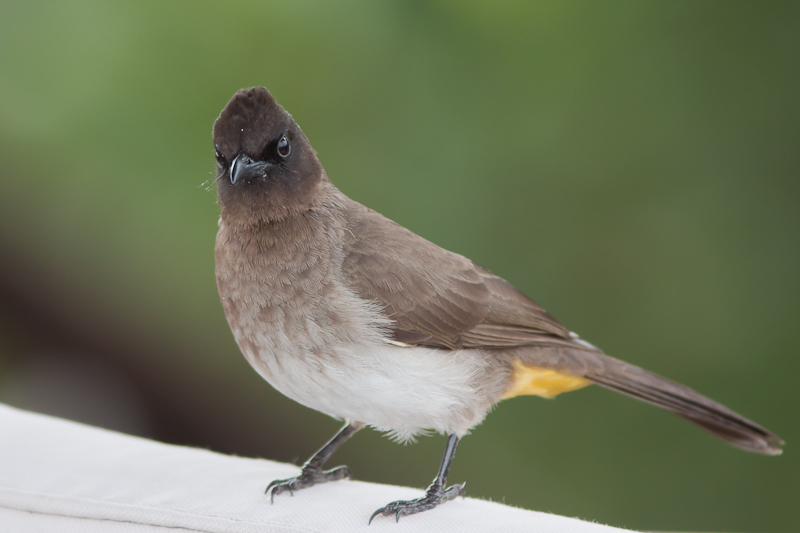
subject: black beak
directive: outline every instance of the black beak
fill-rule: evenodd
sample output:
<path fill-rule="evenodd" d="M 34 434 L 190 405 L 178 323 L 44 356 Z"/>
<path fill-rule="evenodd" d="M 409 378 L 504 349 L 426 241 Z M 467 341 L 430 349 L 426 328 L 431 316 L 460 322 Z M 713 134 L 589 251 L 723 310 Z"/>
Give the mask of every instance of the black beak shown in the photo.
<path fill-rule="evenodd" d="M 249 156 L 244 153 L 240 153 L 234 160 L 230 168 L 230 179 L 232 184 L 235 184 L 237 180 L 264 176 L 265 174 L 264 170 L 268 163 L 261 161 L 253 161 Z"/>

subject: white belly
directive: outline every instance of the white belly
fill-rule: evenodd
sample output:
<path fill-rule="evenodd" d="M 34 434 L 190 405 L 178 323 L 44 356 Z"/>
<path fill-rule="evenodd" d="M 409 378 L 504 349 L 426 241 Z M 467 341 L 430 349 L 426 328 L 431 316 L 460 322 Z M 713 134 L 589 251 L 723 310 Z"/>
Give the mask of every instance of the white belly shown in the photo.
<path fill-rule="evenodd" d="M 394 438 L 405 441 L 426 430 L 462 435 L 481 421 L 493 404 L 490 392 L 502 386 L 493 382 L 486 371 L 487 360 L 478 350 L 447 351 L 415 347 L 401 347 L 381 342 L 343 347 L 326 347 L 326 354 L 314 355 L 302 353 L 277 353 L 273 350 L 258 348 L 258 353 L 244 353 L 252 366 L 275 388 L 288 397 L 304 405 L 337 418 L 365 423 L 379 430 L 389 431 Z"/>

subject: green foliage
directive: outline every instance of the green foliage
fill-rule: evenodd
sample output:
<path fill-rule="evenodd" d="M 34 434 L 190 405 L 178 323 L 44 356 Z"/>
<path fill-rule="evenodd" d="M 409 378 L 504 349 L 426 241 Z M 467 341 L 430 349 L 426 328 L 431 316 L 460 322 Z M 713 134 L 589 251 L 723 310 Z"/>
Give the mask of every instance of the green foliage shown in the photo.
<path fill-rule="evenodd" d="M 210 126 L 229 98 L 239 87 L 266 85 L 304 129 L 332 179 L 345 193 L 448 249 L 464 254 L 513 282 L 575 331 L 612 354 L 687 384 L 772 429 L 789 443 L 785 457 L 769 458 L 745 454 L 664 413 L 596 388 L 561 396 L 554 403 L 528 397 L 505 402 L 460 445 L 451 480 L 466 480 L 469 494 L 534 509 L 644 530 L 789 531 L 799 528 L 800 462 L 791 450 L 800 440 L 797 386 L 800 279 L 800 4 L 787 2 L 453 2 L 22 2 L 7 0 L 0 4 L 0 245 L 46 272 L 65 308 L 111 329 L 124 327 L 176 349 L 169 359 L 143 352 L 138 363 L 195 384 L 226 382 L 219 409 L 237 397 L 260 398 L 252 411 L 268 421 L 273 435 L 299 433 L 297 456 L 307 456 L 337 425 L 268 391 L 238 354 L 219 305 L 213 278 L 213 247 L 217 215 L 214 191 L 201 186 L 215 171 Z M 362 479 L 425 486 L 433 476 L 445 440 L 436 437 L 404 449 L 374 435 L 357 437 L 336 456 Z M 5 327 L 0 336 L 0 363 L 13 344 Z"/>

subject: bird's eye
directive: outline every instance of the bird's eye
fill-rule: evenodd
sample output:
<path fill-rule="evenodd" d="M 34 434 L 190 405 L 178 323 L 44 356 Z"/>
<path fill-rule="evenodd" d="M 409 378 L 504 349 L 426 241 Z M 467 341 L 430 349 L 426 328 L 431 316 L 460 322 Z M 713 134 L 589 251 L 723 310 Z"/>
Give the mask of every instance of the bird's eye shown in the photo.
<path fill-rule="evenodd" d="M 277 152 L 280 157 L 286 159 L 290 155 L 291 151 L 291 147 L 289 143 L 288 139 L 285 134 L 279 141 L 277 145 Z"/>
<path fill-rule="evenodd" d="M 218 164 L 222 166 L 226 166 L 227 162 L 225 158 L 219 151 L 215 151 L 215 157 Z"/>

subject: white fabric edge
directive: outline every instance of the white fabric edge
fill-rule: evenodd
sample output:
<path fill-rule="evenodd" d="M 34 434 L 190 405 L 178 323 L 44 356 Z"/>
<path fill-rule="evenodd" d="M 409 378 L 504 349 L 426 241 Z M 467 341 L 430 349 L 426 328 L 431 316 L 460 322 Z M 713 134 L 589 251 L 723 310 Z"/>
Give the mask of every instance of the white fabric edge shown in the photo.
<path fill-rule="evenodd" d="M 351 531 L 367 527 L 367 519 L 373 510 L 392 500 L 419 497 L 421 490 L 345 480 L 319 486 L 291 497 L 284 496 L 272 506 L 262 492 L 265 480 L 290 476 L 299 471 L 297 467 L 269 461 L 226 456 L 203 450 L 163 444 L 46 416 L 17 410 L 0 404 L 0 428 L 4 428 L 0 446 L 0 507 L 46 515 L 216 533 Z M 561 531 L 575 533 L 609 533 L 620 530 L 581 520 L 519 509 L 492 502 L 467 498 L 460 498 L 433 511 L 405 517 L 398 523 L 388 517 L 378 517 L 366 531 L 374 531 L 391 526 L 393 531 Z"/>

